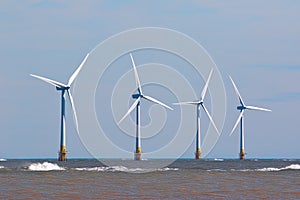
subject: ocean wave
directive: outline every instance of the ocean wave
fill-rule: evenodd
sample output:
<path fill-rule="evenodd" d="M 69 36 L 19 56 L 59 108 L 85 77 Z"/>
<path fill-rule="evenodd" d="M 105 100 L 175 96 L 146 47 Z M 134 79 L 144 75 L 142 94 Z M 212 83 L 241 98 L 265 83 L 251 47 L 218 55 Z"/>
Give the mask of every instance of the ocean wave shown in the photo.
<path fill-rule="evenodd" d="M 294 170 L 300 170 L 300 165 L 298 164 L 292 164 L 290 165 L 285 167 L 279 168 L 270 167 L 257 169 L 230 169 L 230 171 L 247 172 L 255 172 L 253 171 L 262 172 L 275 172 L 279 171 Z M 216 171 L 218 170 L 213 170 Z"/>
<path fill-rule="evenodd" d="M 291 165 L 284 167 L 280 168 L 270 167 L 255 169 L 223 169 L 219 168 L 213 169 L 208 169 L 205 171 L 212 172 L 225 172 L 229 171 L 234 172 L 275 172 L 279 171 L 296 170 L 300 170 L 300 164 L 291 164 Z"/>
<path fill-rule="evenodd" d="M 4 166 L 0 166 L 0 169 L 4 169 L 5 167 Z"/>
<path fill-rule="evenodd" d="M 291 164 L 291 165 L 281 168 L 271 168 L 273 167 L 265 168 L 258 169 L 255 171 L 277 171 L 292 170 L 300 170 L 300 165 L 298 164 Z"/>
<path fill-rule="evenodd" d="M 158 169 L 152 169 L 134 168 L 128 168 L 124 166 L 111 166 L 107 167 L 100 167 L 82 168 L 75 168 L 75 170 L 82 171 L 91 171 L 108 172 L 137 172 L 135 173 L 144 172 L 161 171 L 176 171 L 179 169 L 177 168 L 167 168 L 169 167 Z"/>
<path fill-rule="evenodd" d="M 33 163 L 31 164 L 27 167 L 24 168 L 27 169 L 30 171 L 46 171 L 61 170 L 65 170 L 65 168 L 61 167 L 56 164 L 51 163 L 47 162 L 42 162 L 44 163 Z"/>
<path fill-rule="evenodd" d="M 226 172 L 226 170 L 224 169 L 208 169 L 210 170 L 205 170 L 209 172 L 215 172 L 213 171 L 218 172 Z"/>
<path fill-rule="evenodd" d="M 224 161 L 224 159 L 216 158 L 214 158 L 214 161 Z"/>
<path fill-rule="evenodd" d="M 0 162 L 4 162 L 8 160 L 7 159 L 1 158 L 0 157 Z"/>

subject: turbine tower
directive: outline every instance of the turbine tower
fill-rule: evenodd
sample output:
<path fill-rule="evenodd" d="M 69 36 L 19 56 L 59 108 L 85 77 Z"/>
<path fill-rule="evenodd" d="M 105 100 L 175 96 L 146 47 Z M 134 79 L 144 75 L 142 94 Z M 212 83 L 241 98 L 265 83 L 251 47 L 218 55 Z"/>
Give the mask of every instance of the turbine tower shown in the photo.
<path fill-rule="evenodd" d="M 154 98 L 143 94 L 142 89 L 139 78 L 134 60 L 132 55 L 130 52 L 130 55 L 135 76 L 137 89 L 138 93 L 137 94 L 133 94 L 131 98 L 136 99 L 127 112 L 119 122 L 119 125 L 136 107 L 136 147 L 134 155 L 134 159 L 137 160 L 141 160 L 141 146 L 140 127 L 140 107 L 141 99 L 145 99 L 156 104 L 158 104 L 162 106 L 171 110 L 173 110 L 173 109 L 165 104 Z"/>
<path fill-rule="evenodd" d="M 208 87 L 209 82 L 212 75 L 213 69 L 210 72 L 209 76 L 203 89 L 201 93 L 201 95 L 200 100 L 196 101 L 174 103 L 174 105 L 193 105 L 197 106 L 197 123 L 196 142 L 196 146 L 195 159 L 200 159 L 201 155 L 201 146 L 200 148 L 201 143 L 200 126 L 200 114 L 201 106 L 205 112 L 210 120 L 213 126 L 219 135 L 219 132 L 212 118 L 204 104 L 204 100 Z"/>
<path fill-rule="evenodd" d="M 245 110 L 255 110 L 264 111 L 268 111 L 270 112 L 271 110 L 264 108 L 253 106 L 247 106 L 244 102 L 233 80 L 230 76 L 229 76 L 235 91 L 239 99 L 240 105 L 241 106 L 237 106 L 237 110 L 241 111 L 240 112 L 240 115 L 239 115 L 237 120 L 230 134 L 230 137 L 232 134 L 240 121 L 240 155 L 239 153 L 240 160 L 244 160 L 245 158 L 244 139 L 244 114 Z"/>
<path fill-rule="evenodd" d="M 66 161 L 66 154 L 68 153 L 66 150 L 66 143 L 65 118 L 65 103 L 66 97 L 65 92 L 67 92 L 71 105 L 73 111 L 74 119 L 76 127 L 77 133 L 78 131 L 78 126 L 76 112 L 72 95 L 71 94 L 69 88 L 70 90 L 71 85 L 74 81 L 87 59 L 89 55 L 88 53 L 80 65 L 75 71 L 70 78 L 67 85 L 47 78 L 31 74 L 29 74 L 33 77 L 37 78 L 50 84 L 54 86 L 55 86 L 58 91 L 61 91 L 61 127 L 60 134 L 61 132 L 60 139 L 60 148 L 58 161 Z"/>

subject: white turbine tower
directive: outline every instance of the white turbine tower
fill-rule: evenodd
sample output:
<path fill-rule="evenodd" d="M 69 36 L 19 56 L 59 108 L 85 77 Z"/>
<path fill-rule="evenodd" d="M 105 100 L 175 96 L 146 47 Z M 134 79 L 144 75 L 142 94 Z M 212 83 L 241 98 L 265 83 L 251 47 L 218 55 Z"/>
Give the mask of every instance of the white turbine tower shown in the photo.
<path fill-rule="evenodd" d="M 55 86 L 58 91 L 61 91 L 61 132 L 60 130 L 61 135 L 60 142 L 59 161 L 66 161 L 66 154 L 68 153 L 66 150 L 66 141 L 65 122 L 65 92 L 67 91 L 70 101 L 74 116 L 75 126 L 76 124 L 76 129 L 78 132 L 78 126 L 76 112 L 74 104 L 73 98 L 69 90 L 71 86 L 87 59 L 89 55 L 88 53 L 80 65 L 75 71 L 70 78 L 67 85 L 47 78 L 31 74 L 30 75 L 41 80 L 46 82 L 54 86 Z"/>
<path fill-rule="evenodd" d="M 239 121 L 240 123 L 240 160 L 244 160 L 245 158 L 244 140 L 244 114 L 245 110 L 252 110 L 267 111 L 271 111 L 271 110 L 264 108 L 253 106 L 247 106 L 244 102 L 233 80 L 233 79 L 229 76 L 235 91 L 239 99 L 240 105 L 241 106 L 237 106 L 237 110 L 241 111 L 240 112 L 240 115 L 239 115 L 237 120 L 230 134 L 230 137 L 238 125 Z"/>
<path fill-rule="evenodd" d="M 131 98 L 136 99 L 127 112 L 119 122 L 119 125 L 136 107 L 136 149 L 134 155 L 134 159 L 137 160 L 141 160 L 141 146 L 140 127 L 140 103 L 141 99 L 145 99 L 149 101 L 160 105 L 171 110 L 173 110 L 173 109 L 165 104 L 154 98 L 143 94 L 142 89 L 137 71 L 134 60 L 132 54 L 130 54 L 131 59 L 134 71 L 136 82 L 138 92 L 137 94 L 133 94 Z"/>
<path fill-rule="evenodd" d="M 201 95 L 200 100 L 196 101 L 174 103 L 174 105 L 193 105 L 197 106 L 197 124 L 196 143 L 196 148 L 195 157 L 196 159 L 200 159 L 201 155 L 201 149 L 200 144 L 201 144 L 200 125 L 200 112 L 201 106 L 205 112 L 210 120 L 213 126 L 219 135 L 219 132 L 212 118 L 204 104 L 204 100 L 208 87 L 209 82 L 212 75 L 213 69 L 210 72 L 209 76 L 205 85 L 201 93 Z"/>

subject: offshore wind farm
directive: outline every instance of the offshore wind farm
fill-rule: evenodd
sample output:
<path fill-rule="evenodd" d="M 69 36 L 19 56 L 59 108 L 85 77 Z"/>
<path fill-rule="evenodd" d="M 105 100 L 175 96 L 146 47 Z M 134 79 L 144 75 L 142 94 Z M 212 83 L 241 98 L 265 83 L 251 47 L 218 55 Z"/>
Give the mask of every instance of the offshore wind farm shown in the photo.
<path fill-rule="evenodd" d="M 208 1 L 85 1 L 55 1 L 38 0 L 34 1 L 1 1 L 0 6 L 1 25 L 0 38 L 1 47 L 0 88 L 0 199 L 300 199 L 299 123 L 300 102 L 299 81 L 300 72 L 299 35 L 300 2 L 296 1 Z"/>
<path fill-rule="evenodd" d="M 74 120 L 77 132 L 78 132 L 78 123 L 77 118 L 76 111 L 73 98 L 69 90 L 72 84 L 80 72 L 88 58 L 90 53 L 88 53 L 79 66 L 71 76 L 69 80 L 67 85 L 47 78 L 31 74 L 30 75 L 36 78 L 55 86 L 58 91 L 61 91 L 61 127 L 60 148 L 58 160 L 61 161 L 67 161 L 66 154 L 68 153 L 66 150 L 65 109 L 65 92 L 66 90 L 70 101 L 73 112 Z M 168 109 L 173 110 L 173 108 L 150 96 L 143 94 L 142 87 L 135 62 L 132 53 L 129 54 L 135 78 L 137 94 L 133 94 L 132 97 L 135 100 L 123 117 L 119 120 L 118 125 L 136 108 L 136 120 L 135 118 L 136 128 L 134 160 L 142 160 L 141 141 L 141 117 L 140 104 L 142 99 L 144 99 Z M 211 77 L 213 73 L 213 69 L 211 69 L 206 82 L 201 93 L 200 100 L 194 101 L 190 101 L 174 103 L 172 104 L 177 105 L 196 105 L 197 110 L 196 115 L 196 125 L 197 127 L 195 141 L 196 146 L 195 155 L 195 159 L 200 159 L 201 155 L 201 145 L 200 122 L 200 109 L 203 108 L 212 125 L 217 133 L 220 134 L 218 129 L 211 115 L 208 110 L 204 104 L 204 99 L 206 95 Z M 230 134 L 230 137 L 240 122 L 240 150 L 239 159 L 244 161 L 245 157 L 244 124 L 244 114 L 245 110 L 250 110 L 271 111 L 271 110 L 264 108 L 253 106 L 249 106 L 245 104 L 232 78 L 229 77 L 238 98 L 241 105 L 236 108 L 240 110 L 240 114 L 237 119 Z"/>

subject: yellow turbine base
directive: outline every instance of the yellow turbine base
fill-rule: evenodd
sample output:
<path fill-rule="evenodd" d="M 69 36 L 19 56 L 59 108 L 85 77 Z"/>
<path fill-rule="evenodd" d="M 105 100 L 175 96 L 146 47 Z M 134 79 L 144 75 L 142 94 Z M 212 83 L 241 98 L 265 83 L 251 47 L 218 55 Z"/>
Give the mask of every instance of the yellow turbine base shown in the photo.
<path fill-rule="evenodd" d="M 135 154 L 136 153 L 141 153 L 141 147 L 137 147 L 136 150 Z"/>

